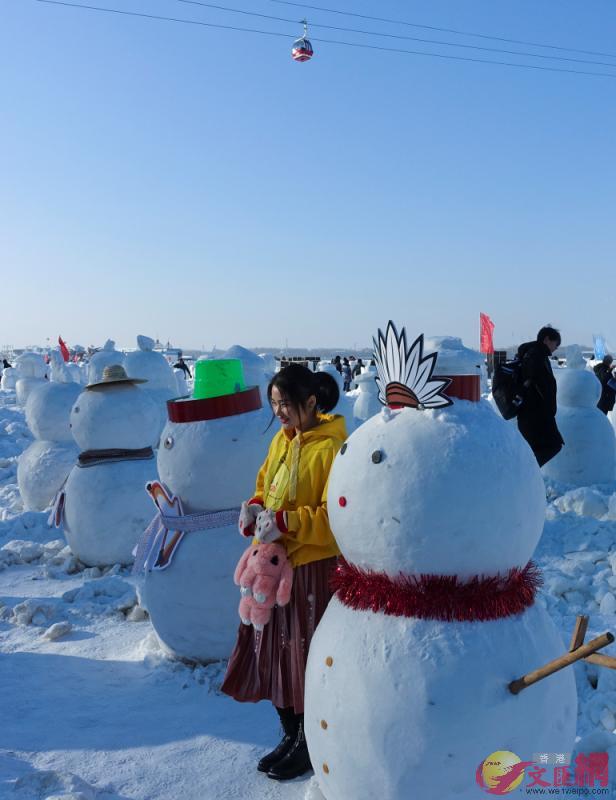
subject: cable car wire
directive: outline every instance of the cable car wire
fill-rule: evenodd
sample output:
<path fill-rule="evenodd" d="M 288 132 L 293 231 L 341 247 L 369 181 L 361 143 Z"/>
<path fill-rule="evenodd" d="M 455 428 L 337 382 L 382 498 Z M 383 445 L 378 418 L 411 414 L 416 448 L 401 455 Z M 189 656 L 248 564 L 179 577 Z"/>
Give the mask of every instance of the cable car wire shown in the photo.
<path fill-rule="evenodd" d="M 586 70 L 580 70 L 561 67 L 552 67 L 469 57 L 447 54 L 387 47 L 362 43 L 311 37 L 311 41 L 363 49 L 369 49 L 384 52 L 389 52 L 458 61 L 504 66 L 539 71 L 545 71 L 616 79 L 616 74 Z M 64 0 L 35 0 L 35 2 L 64 7 L 160 21 L 191 25 L 210 28 L 292 39 L 296 39 L 296 34 L 226 25 L 217 23 L 158 15 L 71 2 Z"/>
<path fill-rule="evenodd" d="M 286 0 L 270 0 L 270 2 L 306 9 L 315 10 L 335 14 L 391 24 L 401 25 L 429 30 L 498 41 L 507 43 L 546 48 L 612 58 L 616 59 L 616 53 L 612 53 L 574 48 L 570 48 L 546 43 L 540 43 L 489 35 L 473 32 L 415 23 L 408 21 L 391 19 L 345 11 Z"/>
<path fill-rule="evenodd" d="M 375 36 L 442 46 L 462 48 L 502 54 L 543 59 L 610 67 L 616 67 L 616 63 L 542 54 L 476 45 L 464 43 L 460 43 L 429 39 L 375 31 L 336 26 L 310 21 L 310 27 Z M 200 0 L 174 0 L 177 2 L 227 12 L 240 14 L 293 24 L 297 24 L 298 20 L 271 15 L 204 2 Z"/>

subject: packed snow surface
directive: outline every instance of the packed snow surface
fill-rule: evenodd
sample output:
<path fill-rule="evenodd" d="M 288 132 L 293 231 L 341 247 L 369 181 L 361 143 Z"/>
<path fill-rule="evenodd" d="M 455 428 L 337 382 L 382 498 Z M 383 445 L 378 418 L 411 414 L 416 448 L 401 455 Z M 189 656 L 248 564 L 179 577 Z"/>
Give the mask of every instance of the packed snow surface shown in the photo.
<path fill-rule="evenodd" d="M 0 798 L 23 800 L 47 800 L 60 797 L 75 800 L 218 800 L 225 798 L 248 800 L 321 800 L 315 780 L 309 776 L 282 785 L 255 771 L 256 760 L 278 740 L 278 724 L 269 704 L 238 704 L 219 692 L 225 662 L 195 668 L 165 656 L 137 599 L 136 585 L 124 567 L 84 568 L 55 530 L 46 525 L 46 513 L 24 511 L 16 482 L 17 457 L 32 441 L 22 410 L 15 407 L 15 393 L 1 392 L 0 399 L 0 691 L 3 712 L 0 730 Z M 590 614 L 590 627 L 586 639 L 616 628 L 616 484 L 580 488 L 549 482 L 545 527 L 534 557 L 545 575 L 540 598 L 567 644 L 578 613 Z M 616 673 L 584 662 L 574 668 L 579 700 L 576 749 L 583 752 L 607 751 L 616 764 Z M 616 793 L 616 769 L 611 768 L 611 793 Z M 603 651 L 616 656 L 614 645 Z"/>

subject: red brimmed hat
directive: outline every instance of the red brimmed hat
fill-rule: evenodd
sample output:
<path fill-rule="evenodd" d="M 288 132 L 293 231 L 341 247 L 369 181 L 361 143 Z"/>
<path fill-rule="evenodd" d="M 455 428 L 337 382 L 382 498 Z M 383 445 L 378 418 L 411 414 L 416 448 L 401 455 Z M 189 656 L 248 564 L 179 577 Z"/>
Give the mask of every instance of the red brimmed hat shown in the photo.
<path fill-rule="evenodd" d="M 258 386 L 245 387 L 242 364 L 239 359 L 208 359 L 195 363 L 195 384 L 192 398 L 171 400 L 167 402 L 168 416 L 169 420 L 176 423 L 187 423 L 217 419 L 241 414 L 260 409 L 262 404 Z"/>

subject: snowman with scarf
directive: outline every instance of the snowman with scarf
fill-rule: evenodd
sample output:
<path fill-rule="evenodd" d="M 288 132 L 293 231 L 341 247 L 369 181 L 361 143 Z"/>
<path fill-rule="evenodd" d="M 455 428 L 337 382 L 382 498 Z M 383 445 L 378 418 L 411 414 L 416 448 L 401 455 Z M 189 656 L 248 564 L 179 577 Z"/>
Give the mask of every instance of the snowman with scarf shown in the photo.
<path fill-rule="evenodd" d="M 162 433 L 157 463 L 160 480 L 151 480 L 147 487 L 158 512 L 144 535 L 136 553 L 135 571 L 146 571 L 140 601 L 148 610 L 153 627 L 164 648 L 175 656 L 192 661 L 206 662 L 224 658 L 230 654 L 236 638 L 238 593 L 233 581 L 234 570 L 245 548 L 245 540 L 237 536 L 240 504 L 251 493 L 254 477 L 266 454 L 271 436 L 264 419 L 259 387 L 245 387 L 241 360 L 236 359 L 207 359 L 196 363 L 194 397 L 167 402 L 169 420 Z"/>
<path fill-rule="evenodd" d="M 105 366 L 100 379 L 88 384 L 77 398 L 70 412 L 70 424 L 73 436 L 80 450 L 77 462 L 69 474 L 63 489 L 58 493 L 50 521 L 57 526 L 63 525 L 65 535 L 72 552 L 87 566 L 101 566 L 132 563 L 132 551 L 151 515 L 149 502 L 143 491 L 143 486 L 151 474 L 154 457 L 153 447 L 158 441 L 159 410 L 153 400 L 137 385 L 146 381 L 128 377 L 123 365 L 113 364 Z"/>
<path fill-rule="evenodd" d="M 330 524 L 343 555 L 333 577 L 334 595 L 312 640 L 306 676 L 305 731 L 318 786 L 308 796 L 337 800 L 404 800 L 411 798 L 477 799 L 476 769 L 490 754 L 501 749 L 530 759 L 537 752 L 570 753 L 575 739 L 577 699 L 572 670 L 563 670 L 515 695 L 508 684 L 565 651 L 551 618 L 535 598 L 540 576 L 530 560 L 544 526 L 545 490 L 537 464 L 523 440 L 480 397 L 479 375 L 435 376 L 436 354 L 424 355 L 422 335 L 408 348 L 404 329 L 400 335 L 391 321 L 384 335 L 380 330 L 374 347 L 382 412 L 359 427 L 341 448 L 330 473 L 328 503 Z"/>

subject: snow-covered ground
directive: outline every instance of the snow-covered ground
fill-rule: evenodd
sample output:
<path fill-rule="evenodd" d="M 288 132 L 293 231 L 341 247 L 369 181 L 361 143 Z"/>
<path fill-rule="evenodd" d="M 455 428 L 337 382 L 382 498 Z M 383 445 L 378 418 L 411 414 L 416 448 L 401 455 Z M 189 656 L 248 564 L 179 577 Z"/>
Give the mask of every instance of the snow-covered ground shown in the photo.
<path fill-rule="evenodd" d="M 83 569 L 55 531 L 47 526 L 45 513 L 23 512 L 16 482 L 17 457 L 32 440 L 22 412 L 12 404 L 13 396 L 0 391 L 0 709 L 0 798 L 96 800 L 190 800 L 304 798 L 311 778 L 278 785 L 254 769 L 257 758 L 277 741 L 278 726 L 269 704 L 239 705 L 219 692 L 225 664 L 193 668 L 166 658 L 159 648 L 148 621 L 137 604 L 136 584 L 126 569 Z M 546 528 L 535 558 L 545 574 L 542 597 L 568 645 L 576 614 L 589 613 L 591 620 L 587 640 L 607 630 L 616 631 L 616 484 L 572 491 L 549 483 Z M 580 664 L 575 667 L 579 696 L 578 749 L 586 752 L 610 750 L 612 779 L 616 791 L 616 671 Z M 603 652 L 616 655 L 614 646 Z"/>

